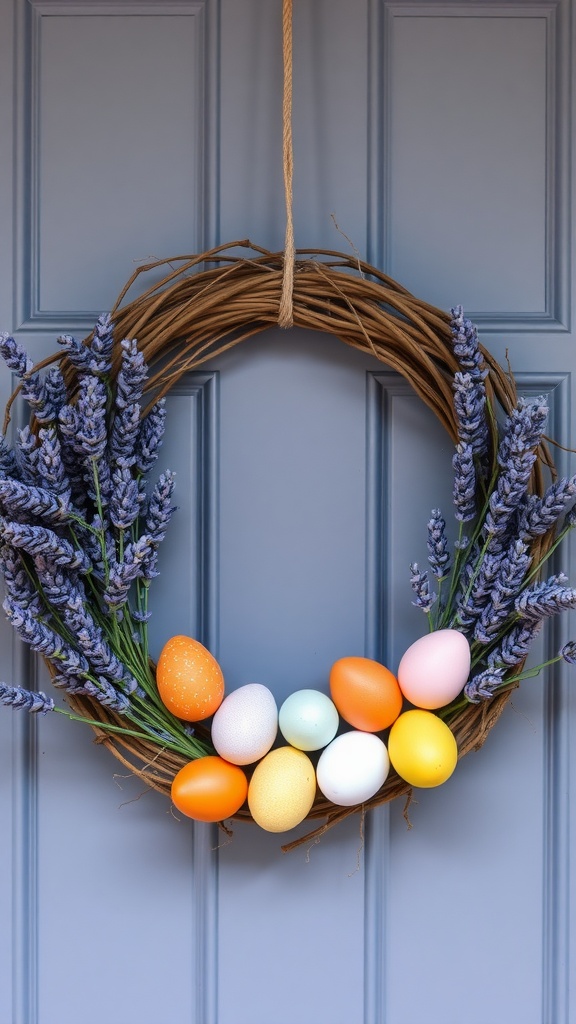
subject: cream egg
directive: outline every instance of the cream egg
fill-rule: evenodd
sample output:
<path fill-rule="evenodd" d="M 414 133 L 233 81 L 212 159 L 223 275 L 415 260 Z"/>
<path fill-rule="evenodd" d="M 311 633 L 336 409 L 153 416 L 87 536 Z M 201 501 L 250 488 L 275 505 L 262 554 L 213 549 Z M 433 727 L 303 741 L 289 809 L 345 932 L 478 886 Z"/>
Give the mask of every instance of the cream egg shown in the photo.
<path fill-rule="evenodd" d="M 238 765 L 246 765 L 256 762 L 270 750 L 276 737 L 278 728 L 278 710 L 274 696 L 268 688 L 258 683 L 251 683 L 240 687 L 226 696 L 213 717 L 211 729 L 212 742 L 218 754 L 226 760 Z"/>

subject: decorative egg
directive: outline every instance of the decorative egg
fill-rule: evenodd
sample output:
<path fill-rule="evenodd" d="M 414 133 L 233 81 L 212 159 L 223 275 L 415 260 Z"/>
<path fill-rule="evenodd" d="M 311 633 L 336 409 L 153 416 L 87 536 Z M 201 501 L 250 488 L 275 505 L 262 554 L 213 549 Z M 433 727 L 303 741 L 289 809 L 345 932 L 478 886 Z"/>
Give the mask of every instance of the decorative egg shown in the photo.
<path fill-rule="evenodd" d="M 453 734 L 445 722 L 428 710 L 415 709 L 404 712 L 391 728 L 388 740 L 388 749 L 390 760 L 398 775 L 413 786 L 420 788 L 432 788 L 445 782 L 451 775 L 456 767 L 458 756 L 457 744 Z"/>
<path fill-rule="evenodd" d="M 184 814 L 196 820 L 206 822 L 218 822 L 235 814 L 246 800 L 248 788 L 248 781 L 242 769 L 216 756 L 206 756 L 194 760 L 183 766 L 174 777 L 171 787 L 171 798 L 176 808 Z"/>
<path fill-rule="evenodd" d="M 466 638 L 460 631 L 452 629 L 442 629 L 430 633 L 422 637 L 410 646 L 401 659 L 397 673 L 399 685 L 405 697 L 417 707 L 430 710 L 445 706 L 458 696 L 468 679 L 471 661 L 470 647 Z"/>
<path fill-rule="evenodd" d="M 289 744 L 302 750 L 311 751 L 325 747 L 334 737 L 338 729 L 339 721 L 338 712 L 333 702 L 326 694 L 314 689 L 304 689 L 293 692 L 283 703 L 279 712 L 279 727 L 282 734 Z"/>
<path fill-rule="evenodd" d="M 258 683 L 251 683 L 240 687 L 226 696 L 213 718 L 211 729 L 211 737 L 213 745 L 220 756 L 226 760 L 238 765 L 252 764 L 262 758 L 271 748 L 277 735 L 278 725 L 278 709 L 273 695 L 267 687 Z"/>
<path fill-rule="evenodd" d="M 197 640 L 183 635 L 177 635 L 168 640 L 161 652 L 157 663 L 156 680 L 159 695 L 163 703 L 176 717 L 186 721 L 194 722 L 209 718 L 220 705 L 224 696 L 224 679 L 222 671 L 218 663 L 211 653 Z"/>
<path fill-rule="evenodd" d="M 312 761 L 304 752 L 290 746 L 284 746 L 269 752 L 256 766 L 249 784 L 248 795 L 248 805 L 254 821 L 263 829 L 270 832 L 281 832 L 290 830 L 304 820 L 311 808 L 316 794 L 316 778 Z"/>
<path fill-rule="evenodd" d="M 396 678 L 391 671 L 377 661 L 360 656 L 348 656 L 340 659 L 333 664 L 330 673 L 330 691 L 332 699 L 342 717 L 357 730 L 369 732 L 378 732 L 390 726 L 400 713 L 402 706 L 402 694 Z"/>
<path fill-rule="evenodd" d="M 320 756 L 316 769 L 318 786 L 325 797 L 337 805 L 350 806 L 363 803 L 375 794 L 384 783 L 389 771 L 390 763 L 387 750 L 383 741 L 372 733 L 357 731 L 350 731 L 335 738 L 325 749 Z"/>

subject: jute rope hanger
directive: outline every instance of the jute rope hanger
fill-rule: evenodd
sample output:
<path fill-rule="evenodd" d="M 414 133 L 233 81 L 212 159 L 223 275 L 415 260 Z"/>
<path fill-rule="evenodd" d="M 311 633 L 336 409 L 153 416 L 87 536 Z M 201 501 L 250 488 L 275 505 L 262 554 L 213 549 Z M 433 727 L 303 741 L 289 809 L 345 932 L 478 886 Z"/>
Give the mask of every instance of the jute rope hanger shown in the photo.
<path fill-rule="evenodd" d="M 292 0 L 283 0 L 282 34 L 283 38 L 283 168 L 286 214 L 286 223 L 282 289 L 280 301 L 278 323 L 280 327 L 287 328 L 293 326 L 293 295 L 295 248 L 293 218 L 293 150 L 292 127 L 292 89 L 293 67 L 292 24 Z"/>

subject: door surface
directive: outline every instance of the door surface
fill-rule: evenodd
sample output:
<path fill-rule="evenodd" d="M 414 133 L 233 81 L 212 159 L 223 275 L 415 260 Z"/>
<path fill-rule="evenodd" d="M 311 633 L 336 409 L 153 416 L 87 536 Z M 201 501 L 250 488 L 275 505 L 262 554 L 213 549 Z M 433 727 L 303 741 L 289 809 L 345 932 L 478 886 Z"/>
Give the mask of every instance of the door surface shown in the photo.
<path fill-rule="evenodd" d="M 0 1022 L 17 1024 L 576 1024 L 573 994 L 573 781 L 574 677 L 558 669 L 523 686 L 480 752 L 467 756 L 446 786 L 417 794 L 405 818 L 402 801 L 342 825 L 285 855 L 280 836 L 235 824 L 232 836 L 182 819 L 93 742 L 89 729 L 49 716 L 36 721 L 5 709 L 0 716 Z M 571 178 L 572 40 L 570 0 L 546 3 L 388 2 L 374 0 L 294 0 L 294 215 L 297 246 L 355 251 L 419 295 L 445 309 L 461 303 L 494 354 L 510 361 L 523 393 L 549 396 L 553 434 L 567 447 L 574 445 Z M 153 588 L 153 652 L 174 632 L 200 634 L 221 660 L 228 687 L 262 681 L 281 699 L 298 687 L 326 688 L 329 666 L 342 654 L 376 655 L 392 665 L 425 625 L 410 600 L 409 563 L 426 560 L 426 524 L 431 508 L 451 506 L 450 443 L 401 378 L 327 335 L 271 329 L 184 380 L 169 400 L 169 427 L 159 466 L 177 471 L 177 512 Z M 118 0 L 0 0 L 0 328 L 15 333 L 35 359 L 54 350 L 60 332 L 84 337 L 140 261 L 203 250 L 217 243 L 247 238 L 277 251 L 283 246 L 281 0 Z M 0 679 L 47 687 L 44 669 L 21 649 L 4 620 L 0 624 Z M 544 638 L 539 654 L 557 650 L 571 635 L 565 620 Z M 0 371 L 1 406 L 12 389 L 8 372 Z M 574 473 L 571 454 L 558 450 L 559 470 Z"/>

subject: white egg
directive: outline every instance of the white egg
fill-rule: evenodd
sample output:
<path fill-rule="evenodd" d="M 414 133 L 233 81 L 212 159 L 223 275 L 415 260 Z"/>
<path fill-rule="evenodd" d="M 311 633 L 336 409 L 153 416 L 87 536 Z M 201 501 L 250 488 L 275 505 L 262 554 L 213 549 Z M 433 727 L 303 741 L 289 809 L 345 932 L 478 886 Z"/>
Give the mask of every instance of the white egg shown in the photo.
<path fill-rule="evenodd" d="M 365 802 L 377 792 L 384 783 L 389 771 L 390 763 L 387 750 L 383 741 L 374 734 L 354 730 L 343 734 L 334 739 L 325 749 L 320 756 L 316 769 L 318 786 L 327 799 L 338 805 L 351 806 Z"/>
<path fill-rule="evenodd" d="M 267 687 L 258 683 L 251 683 L 241 687 L 227 695 L 213 717 L 211 732 L 212 742 L 218 754 L 226 760 L 239 765 L 251 764 L 263 757 L 271 748 L 277 735 L 278 725 L 278 709 L 273 695 Z"/>
<path fill-rule="evenodd" d="M 470 671 L 471 657 L 469 644 L 465 636 L 456 629 L 441 629 L 423 636 L 410 646 L 401 659 L 397 674 L 398 682 L 405 697 L 416 707 L 431 710 L 444 707 L 457 697 L 467 681 Z"/>
<path fill-rule="evenodd" d="M 279 713 L 279 729 L 289 744 L 301 750 L 312 751 L 326 746 L 335 737 L 339 723 L 339 716 L 335 705 L 327 695 L 320 691 L 312 689 L 304 689 L 293 692 L 283 703 Z"/>

